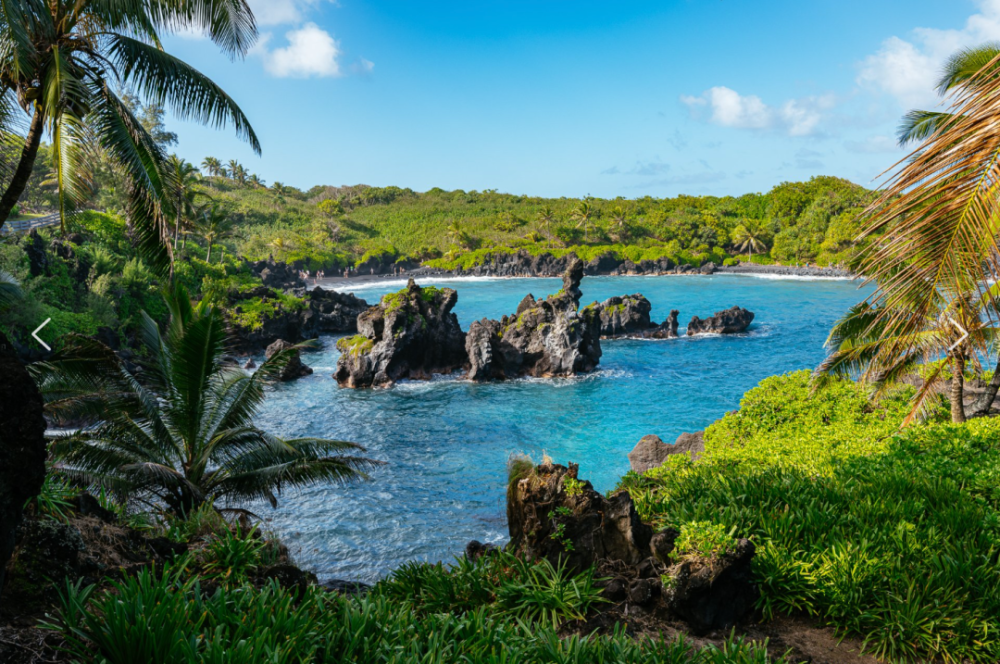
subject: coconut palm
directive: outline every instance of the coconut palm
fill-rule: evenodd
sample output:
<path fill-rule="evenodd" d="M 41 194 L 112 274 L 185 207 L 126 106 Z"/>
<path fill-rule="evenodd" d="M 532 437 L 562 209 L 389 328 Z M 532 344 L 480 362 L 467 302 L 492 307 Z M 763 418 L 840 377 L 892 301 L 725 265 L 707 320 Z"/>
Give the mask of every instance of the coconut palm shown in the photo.
<path fill-rule="evenodd" d="M 589 242 L 589 234 L 593 221 L 594 211 L 589 202 L 583 200 L 571 213 L 571 218 L 576 222 L 576 228 L 584 230 L 584 240 Z"/>
<path fill-rule="evenodd" d="M 551 240 L 552 238 L 551 230 L 555 220 L 555 214 L 550 206 L 547 205 L 540 210 L 537 214 L 537 222 L 540 230 Z"/>
<path fill-rule="evenodd" d="M 217 176 L 221 174 L 222 168 L 220 160 L 214 157 L 209 156 L 204 159 L 201 165 L 202 169 L 206 171 L 209 176 Z"/>
<path fill-rule="evenodd" d="M 206 262 L 211 262 L 212 251 L 214 244 L 220 240 L 231 236 L 235 226 L 234 220 L 223 212 L 218 205 L 213 205 L 204 211 L 195 225 L 196 231 L 206 242 L 208 248 Z"/>
<path fill-rule="evenodd" d="M 277 195 L 281 196 L 287 193 L 287 189 L 285 185 L 279 181 L 275 181 L 272 185 L 272 189 Z"/>
<path fill-rule="evenodd" d="M 1000 44 L 990 43 L 973 48 L 964 49 L 954 54 L 945 64 L 943 72 L 938 84 L 938 93 L 943 96 L 962 90 L 971 85 L 981 85 L 1000 77 L 1000 65 L 993 62 L 1000 53 Z M 951 112 L 912 110 L 906 115 L 898 130 L 898 141 L 901 146 L 927 139 L 953 118 Z M 980 76 L 976 75 L 985 67 L 990 68 Z"/>
<path fill-rule="evenodd" d="M 447 228 L 446 235 L 453 243 L 463 248 L 469 248 L 472 244 L 472 238 L 464 229 L 458 220 L 453 220 Z"/>
<path fill-rule="evenodd" d="M 130 499 L 158 503 L 178 515 L 187 515 L 203 504 L 238 506 L 266 498 L 274 507 L 283 488 L 330 482 L 340 483 L 363 478 L 378 462 L 354 455 L 364 449 L 350 442 L 312 438 L 284 440 L 254 426 L 254 416 L 265 398 L 264 385 L 277 377 L 298 350 L 288 349 L 275 354 L 253 374 L 223 362 L 226 342 L 225 321 L 221 312 L 203 304 L 193 307 L 184 289 L 179 287 L 166 299 L 171 318 L 165 332 L 144 312 L 139 327 L 146 360 L 139 379 L 128 372 L 114 353 L 98 342 L 73 335 L 53 361 L 32 366 L 50 413 L 96 416 L 99 422 L 53 444 L 50 449 L 62 473 L 81 484 L 105 488 Z"/>
<path fill-rule="evenodd" d="M 261 179 L 259 175 L 255 174 L 251 174 L 248 181 L 252 188 L 256 189 L 261 188 L 265 188 L 265 183 L 263 179 Z"/>
<path fill-rule="evenodd" d="M 167 197 L 164 202 L 168 212 L 174 217 L 175 224 L 173 243 L 173 250 L 177 250 L 179 238 L 185 218 L 189 217 L 195 208 L 195 201 L 198 196 L 208 196 L 196 190 L 195 186 L 198 181 L 198 170 L 190 163 L 176 155 L 171 155 L 166 161 L 166 171 L 170 176 L 167 185 Z"/>
<path fill-rule="evenodd" d="M 747 251 L 752 262 L 753 251 L 756 250 L 760 253 L 766 251 L 766 245 L 767 229 L 759 220 L 749 219 L 737 225 L 733 231 L 732 236 L 733 245 L 736 247 L 737 251 Z"/>
<path fill-rule="evenodd" d="M 124 180 L 128 199 L 128 217 L 140 249 L 153 264 L 162 269 L 169 264 L 169 226 L 162 209 L 166 176 L 161 170 L 163 152 L 114 90 L 128 88 L 156 105 L 164 105 L 178 117 L 222 127 L 230 122 L 259 154 L 259 142 L 244 113 L 222 89 L 194 68 L 163 51 L 161 33 L 189 30 L 206 34 L 231 57 L 243 57 L 258 36 L 252 14 L 243 0 L 221 3 L 212 0 L 129 2 L 110 2 L 106 0 L 19 0 L 0 4 L 0 106 L 10 109 L 14 104 L 31 117 L 22 150 L 0 196 L 0 229 L 28 184 L 43 132 L 50 132 L 58 192 L 58 208 L 64 219 L 68 209 L 88 194 L 88 148 L 96 143 L 106 153 Z"/>
<path fill-rule="evenodd" d="M 858 271 L 877 286 L 869 301 L 878 304 L 878 327 L 872 322 L 872 335 L 880 328 L 903 340 L 912 339 L 939 312 L 968 299 L 983 301 L 982 315 L 996 320 L 1000 309 L 994 299 L 984 297 L 989 284 L 1000 278 L 1000 247 L 998 243 L 996 219 L 1000 218 L 1000 203 L 995 186 L 1000 176 L 1000 63 L 1000 50 L 994 50 L 982 52 L 978 59 L 967 53 L 967 68 L 953 67 L 953 102 L 918 148 L 898 165 L 898 171 L 889 178 L 878 199 L 867 209 L 861 238 L 878 237 L 859 256 Z M 891 365 L 895 347 L 890 344 L 877 360 L 880 365 Z M 970 71 L 992 52 L 993 56 L 975 71 Z M 953 65 L 964 57 L 960 53 L 952 60 Z M 987 348 L 976 346 L 974 352 L 985 352 Z"/>
<path fill-rule="evenodd" d="M 629 236 L 628 216 L 629 212 L 626 206 L 619 205 L 611 210 L 611 229 L 617 240 L 622 243 L 626 242 Z"/>
<path fill-rule="evenodd" d="M 978 416 L 988 413 L 1000 385 L 1000 376 L 996 378 L 970 410 L 964 406 L 964 377 L 968 363 L 978 364 L 976 350 L 996 346 L 998 330 L 982 317 L 983 311 L 995 307 L 1000 296 L 1000 287 L 995 285 L 983 293 L 948 300 L 939 294 L 933 297 L 935 308 L 928 314 L 924 313 L 919 300 L 913 304 L 913 311 L 888 313 L 882 310 L 887 304 L 864 302 L 854 307 L 836 323 L 827 341 L 832 352 L 816 371 L 818 376 L 832 375 L 853 377 L 874 386 L 876 398 L 903 381 L 919 375 L 923 382 L 914 398 L 913 408 L 905 424 L 925 410 L 949 372 L 951 376 L 949 391 L 952 421 L 964 422 L 968 416 Z M 924 316 L 922 326 L 909 325 L 910 320 L 917 315 Z"/>

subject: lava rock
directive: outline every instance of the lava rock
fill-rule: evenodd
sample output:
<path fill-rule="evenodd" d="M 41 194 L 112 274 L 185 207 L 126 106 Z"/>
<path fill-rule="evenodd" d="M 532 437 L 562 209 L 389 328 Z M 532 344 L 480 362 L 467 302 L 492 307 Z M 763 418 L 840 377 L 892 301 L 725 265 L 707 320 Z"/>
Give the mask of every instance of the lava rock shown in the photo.
<path fill-rule="evenodd" d="M 612 338 L 634 336 L 645 336 L 651 329 L 650 313 L 652 306 L 648 299 L 639 294 L 621 296 L 614 296 L 603 302 L 588 305 L 587 309 L 595 308 L 600 320 L 602 338 Z"/>
<path fill-rule="evenodd" d="M 669 453 L 674 454 L 690 453 L 693 461 L 697 461 L 705 450 L 704 446 L 703 431 L 699 431 L 692 433 L 683 433 L 679 435 L 675 442 L 670 448 Z"/>
<path fill-rule="evenodd" d="M 29 263 L 29 269 L 31 276 L 36 277 L 41 276 L 47 273 L 49 264 L 49 260 L 46 250 L 45 242 L 36 229 L 32 229 L 27 235 L 23 241 L 23 249 L 27 256 Z"/>
<path fill-rule="evenodd" d="M 371 589 L 370 585 L 361 582 L 357 582 L 334 579 L 330 579 L 319 585 L 328 591 L 350 596 L 359 596 L 367 594 Z"/>
<path fill-rule="evenodd" d="M 630 585 L 628 592 L 628 596 L 629 602 L 642 606 L 649 604 L 654 597 L 654 585 L 650 579 L 639 579 L 634 581 Z"/>
<path fill-rule="evenodd" d="M 422 288 L 410 279 L 406 288 L 401 291 L 384 296 L 379 304 L 362 313 L 357 320 L 359 335 L 339 340 L 337 346 L 341 351 L 334 376 L 341 387 L 359 388 L 387 385 L 404 378 L 427 379 L 434 374 L 450 373 L 465 366 L 467 359 L 465 346 L 466 338 L 453 311 L 459 295 L 452 289 Z"/>
<path fill-rule="evenodd" d="M 83 492 L 71 500 L 72 507 L 80 514 L 86 516 L 93 516 L 106 523 L 113 524 L 117 522 L 117 516 L 114 512 L 103 507 L 97 498 L 87 492 Z"/>
<path fill-rule="evenodd" d="M 670 555 L 675 548 L 675 544 L 676 540 L 679 536 L 679 531 L 674 528 L 667 528 L 653 535 L 650 541 L 650 548 L 654 558 L 662 564 L 667 565 L 671 565 Z"/>
<path fill-rule="evenodd" d="M 572 463 L 567 467 L 554 464 L 543 464 L 534 468 L 524 477 L 515 482 L 508 491 L 507 510 L 510 539 L 514 551 L 531 559 L 545 558 L 554 564 L 565 563 L 570 570 L 582 571 L 602 559 L 620 560 L 629 565 L 636 565 L 651 556 L 649 545 L 652 534 L 651 528 L 642 522 L 629 494 L 624 491 L 607 498 L 594 490 L 590 482 L 577 480 L 578 466 Z"/>
<path fill-rule="evenodd" d="M 673 445 L 667 445 L 658 437 L 654 435 L 644 436 L 628 454 L 631 471 L 638 473 L 644 473 L 649 470 L 661 466 L 670 455 L 690 453 L 693 460 L 697 460 L 704 450 L 703 431 L 695 433 L 682 433 L 677 439 Z"/>
<path fill-rule="evenodd" d="M 469 363 L 468 380 L 479 382 L 504 378 L 504 362 L 494 362 L 494 356 L 503 353 L 501 333 L 501 325 L 497 320 L 483 319 L 472 323 L 466 336 L 465 348 Z"/>
<path fill-rule="evenodd" d="M 316 577 L 313 573 L 305 571 L 292 564 L 286 563 L 280 563 L 264 569 L 260 576 L 263 580 L 270 581 L 274 580 L 283 588 L 291 591 L 298 597 L 305 593 L 309 586 L 317 583 Z"/>
<path fill-rule="evenodd" d="M 251 272 L 260 278 L 266 287 L 279 290 L 305 287 L 305 281 L 301 278 L 299 269 L 279 261 L 270 260 L 266 261 L 259 261 L 251 264 Z"/>
<path fill-rule="evenodd" d="M 313 369 L 302 363 L 300 352 L 294 345 L 284 340 L 279 339 L 267 347 L 265 355 L 268 359 L 281 352 L 286 351 L 290 351 L 290 358 L 282 369 L 277 377 L 278 381 L 290 381 L 313 373 Z"/>
<path fill-rule="evenodd" d="M 703 635 L 713 630 L 727 630 L 751 613 L 759 596 L 759 591 L 753 580 L 752 561 L 755 551 L 754 543 L 746 539 L 739 539 L 733 552 L 707 557 L 687 557 L 669 569 L 666 576 L 670 579 L 663 591 L 666 606 L 675 615 L 687 622 L 696 635 Z"/>
<path fill-rule="evenodd" d="M 647 338 L 666 339 L 678 338 L 678 320 L 679 310 L 671 310 L 670 314 L 666 320 L 661 324 L 653 327 L 642 335 Z"/>
<path fill-rule="evenodd" d="M 471 540 L 466 546 L 465 551 L 465 555 L 468 560 L 474 561 L 497 550 L 495 545 L 488 543 L 482 543 L 477 540 Z"/>
<path fill-rule="evenodd" d="M 189 548 L 187 544 L 182 542 L 175 542 L 165 537 L 146 538 L 145 543 L 157 558 L 167 561 L 170 561 L 183 555 L 188 552 Z"/>
<path fill-rule="evenodd" d="M 691 336 L 699 334 L 727 334 L 744 332 L 754 319 L 754 313 L 737 306 L 718 312 L 713 316 L 703 320 L 696 316 L 692 318 L 687 327 L 687 335 Z"/>

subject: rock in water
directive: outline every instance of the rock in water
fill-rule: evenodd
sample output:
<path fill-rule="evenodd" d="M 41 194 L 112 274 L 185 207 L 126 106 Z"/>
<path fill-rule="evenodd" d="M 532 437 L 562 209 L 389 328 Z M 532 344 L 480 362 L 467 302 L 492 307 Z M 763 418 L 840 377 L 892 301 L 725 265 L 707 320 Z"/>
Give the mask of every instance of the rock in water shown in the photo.
<path fill-rule="evenodd" d="M 25 502 L 39 493 L 46 473 L 47 444 L 44 436 L 46 425 L 43 415 L 43 402 L 34 381 L 17 357 L 13 345 L 0 332 L 0 588 L 3 587 L 5 567 L 14 549 L 16 531 L 21 521 Z"/>
<path fill-rule="evenodd" d="M 531 558 L 546 558 L 555 565 L 562 560 L 572 570 L 581 571 L 604 559 L 619 560 L 635 566 L 651 556 L 650 541 L 654 531 L 642 522 L 629 494 L 624 491 L 607 498 L 595 491 L 590 482 L 578 480 L 578 465 L 541 464 L 511 483 L 508 490 L 507 509 L 509 533 L 514 550 Z"/>
<path fill-rule="evenodd" d="M 670 314 L 666 320 L 660 325 L 652 328 L 643 335 L 648 338 L 665 339 L 678 338 L 678 320 L 679 310 L 671 310 Z"/>
<path fill-rule="evenodd" d="M 359 335 L 339 340 L 337 346 L 341 353 L 334 376 L 340 386 L 358 388 L 387 385 L 404 378 L 428 379 L 434 374 L 450 373 L 465 366 L 467 357 L 465 347 L 466 337 L 452 311 L 459 297 L 454 289 L 422 288 L 410 279 L 406 288 L 396 293 L 384 295 L 380 303 L 359 315 L 357 322 Z"/>
<path fill-rule="evenodd" d="M 283 381 L 288 381 L 312 374 L 314 370 L 302 363 L 299 350 L 295 348 L 293 344 L 281 339 L 279 339 L 268 346 L 265 353 L 267 359 L 280 352 L 291 349 L 291 357 L 278 376 L 278 380 Z"/>
<path fill-rule="evenodd" d="M 543 377 L 575 375 L 592 371 L 596 368 L 602 353 L 600 345 L 600 318 L 596 309 L 588 308 L 578 312 L 580 293 L 579 284 L 583 277 L 583 263 L 574 258 L 563 277 L 563 288 L 556 294 L 538 302 L 530 295 L 522 300 L 514 316 L 506 316 L 500 321 L 483 320 L 472 325 L 466 345 L 470 367 L 469 377 L 474 380 L 504 379 L 524 375 Z"/>
<path fill-rule="evenodd" d="M 650 318 L 651 304 L 641 293 L 623 296 L 614 296 L 601 303 L 594 303 L 587 306 L 586 310 L 595 309 L 600 319 L 602 338 L 611 338 L 633 336 L 637 337 L 646 335 L 652 326 Z"/>
<path fill-rule="evenodd" d="M 754 313 L 737 306 L 718 312 L 713 316 L 703 320 L 696 316 L 692 318 L 687 327 L 687 335 L 691 336 L 699 334 L 726 334 L 743 332 L 750 325 L 754 318 Z"/>

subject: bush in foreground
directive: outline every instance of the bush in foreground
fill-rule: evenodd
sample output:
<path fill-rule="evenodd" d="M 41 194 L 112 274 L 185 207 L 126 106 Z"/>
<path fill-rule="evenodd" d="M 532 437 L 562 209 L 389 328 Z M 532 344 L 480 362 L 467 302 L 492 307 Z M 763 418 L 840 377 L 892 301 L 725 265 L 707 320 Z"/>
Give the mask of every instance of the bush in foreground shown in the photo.
<path fill-rule="evenodd" d="M 898 424 L 907 411 L 907 391 L 873 406 L 855 384 L 840 381 L 814 395 L 810 393 L 808 371 L 767 379 L 744 397 L 741 410 L 720 420 L 706 431 L 706 452 L 696 465 L 684 456 L 643 476 L 631 474 L 622 482 L 636 500 L 643 517 L 661 527 L 708 521 L 752 536 L 759 549 L 753 564 L 762 590 L 761 608 L 766 618 L 781 613 L 807 613 L 846 633 L 860 636 L 874 655 L 891 660 L 1000 662 L 1000 420 L 977 420 L 964 425 L 932 423 L 898 432 Z"/>

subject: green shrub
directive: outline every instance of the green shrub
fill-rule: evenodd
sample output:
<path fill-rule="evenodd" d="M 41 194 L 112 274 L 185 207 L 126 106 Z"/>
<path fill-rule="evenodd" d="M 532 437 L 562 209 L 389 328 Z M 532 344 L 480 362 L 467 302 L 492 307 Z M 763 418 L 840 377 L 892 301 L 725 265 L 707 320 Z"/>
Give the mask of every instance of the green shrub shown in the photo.
<path fill-rule="evenodd" d="M 745 395 L 740 409 L 705 430 L 705 452 L 697 464 L 686 458 L 641 475 L 629 474 L 622 482 L 635 499 L 642 516 L 660 527 L 707 521 L 757 542 L 754 570 L 762 591 L 760 607 L 766 617 L 804 611 L 848 634 L 861 636 L 872 653 L 883 659 L 994 662 L 1000 660 L 1000 568 L 995 564 L 1000 546 L 1000 420 L 976 420 L 962 426 L 936 421 L 899 432 L 910 391 L 904 390 L 875 405 L 869 402 L 862 388 L 842 380 L 812 393 L 807 371 L 767 379 Z"/>
<path fill-rule="evenodd" d="M 706 521 L 682 523 L 671 557 L 676 560 L 691 556 L 707 558 L 729 554 L 736 550 L 736 542 L 733 536 L 735 530 L 728 530 L 725 526 Z"/>

